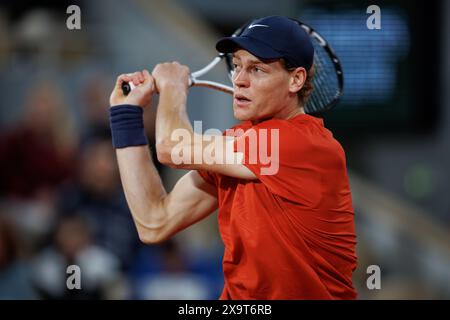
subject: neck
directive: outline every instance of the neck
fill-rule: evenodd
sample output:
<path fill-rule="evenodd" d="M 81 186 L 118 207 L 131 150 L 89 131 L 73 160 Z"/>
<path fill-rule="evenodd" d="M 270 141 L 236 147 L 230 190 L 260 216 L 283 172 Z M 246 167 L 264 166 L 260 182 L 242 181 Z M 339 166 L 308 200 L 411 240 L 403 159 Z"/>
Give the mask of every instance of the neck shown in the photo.
<path fill-rule="evenodd" d="M 305 114 L 305 112 L 303 107 L 296 106 L 296 107 L 290 110 L 289 110 L 284 114 L 280 117 L 276 116 L 273 118 L 286 119 L 284 120 L 290 119 L 300 114 Z"/>
<path fill-rule="evenodd" d="M 304 107 L 302 106 L 298 106 L 297 104 L 295 105 L 283 108 L 278 112 L 270 116 L 256 120 L 253 120 L 252 123 L 254 125 L 263 121 L 271 119 L 278 119 L 287 120 L 292 118 L 300 114 L 305 114 Z"/>

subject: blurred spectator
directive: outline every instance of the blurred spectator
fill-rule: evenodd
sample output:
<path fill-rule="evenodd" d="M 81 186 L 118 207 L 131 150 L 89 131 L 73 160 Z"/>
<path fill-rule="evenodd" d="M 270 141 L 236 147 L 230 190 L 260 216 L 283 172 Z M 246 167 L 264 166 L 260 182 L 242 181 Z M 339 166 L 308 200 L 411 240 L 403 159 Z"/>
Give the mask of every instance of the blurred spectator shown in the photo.
<path fill-rule="evenodd" d="M 0 137 L 0 170 L 1 174 L 0 185 L 0 197 L 2 201 L 2 205 L 12 217 L 25 237 L 27 249 L 32 251 L 39 247 L 50 232 L 56 212 L 55 207 L 55 200 L 56 190 L 61 183 L 71 178 L 74 173 L 74 157 L 76 153 L 78 139 L 73 124 L 73 120 L 65 103 L 59 87 L 53 82 L 42 80 L 32 87 L 26 96 L 23 116 L 14 126 Z"/>
<path fill-rule="evenodd" d="M 0 180 L 0 196 L 12 198 L 32 199 L 38 197 L 48 197 L 61 182 L 71 177 L 73 173 L 74 165 L 73 157 L 76 153 L 77 139 L 70 114 L 58 88 L 54 83 L 46 82 L 41 82 L 32 88 L 27 97 L 25 112 L 20 122 L 8 132 L 0 137 L 0 171 L 2 176 Z"/>
<path fill-rule="evenodd" d="M 27 254 L 32 254 L 41 248 L 48 241 L 48 237 L 51 233 L 54 226 L 54 221 L 57 215 L 55 207 L 55 203 L 53 195 L 49 193 L 45 194 L 41 194 L 38 198 L 31 200 L 22 200 L 6 201 L 0 202 L 1 208 L 14 223 L 17 226 L 16 231 L 21 240 L 21 244 L 24 250 Z"/>
<path fill-rule="evenodd" d="M 109 116 L 108 113 L 110 92 L 113 84 L 104 80 L 106 79 L 110 80 L 111 76 L 106 76 L 102 74 L 95 74 L 86 80 L 81 95 L 82 115 L 83 119 L 82 123 L 83 127 L 82 141 L 82 145 L 88 143 L 91 139 L 100 138 L 110 138 Z"/>
<path fill-rule="evenodd" d="M 12 223 L 0 214 L 0 299 L 32 299 L 37 297 L 31 284 L 30 271 L 28 266 L 21 257 L 20 244 L 16 231 Z"/>
<path fill-rule="evenodd" d="M 176 240 L 170 239 L 159 246 L 144 248 L 147 250 L 142 250 L 142 254 L 135 267 L 134 274 L 135 289 L 138 299 L 217 299 L 214 282 L 207 278 L 207 274 L 194 272 L 190 267 L 179 248 Z"/>
<path fill-rule="evenodd" d="M 72 183 L 65 186 L 60 193 L 59 206 L 60 212 L 67 213 L 79 212 L 86 218 L 93 230 L 93 234 L 97 244 L 112 252 L 120 259 L 122 266 L 126 269 L 132 260 L 140 242 L 120 184 L 114 152 L 109 139 L 98 139 L 90 141 L 83 151 L 79 165 L 77 179 Z"/>
<path fill-rule="evenodd" d="M 121 284 L 122 278 L 119 269 L 119 262 L 115 256 L 109 252 L 97 246 L 93 243 L 88 225 L 81 216 L 73 215 L 63 217 L 57 226 L 54 239 L 54 243 L 40 253 L 34 262 L 34 268 L 33 279 L 41 298 L 50 299 L 91 299 L 122 298 L 122 294 L 117 295 L 116 291 Z M 78 265 L 81 271 L 81 289 L 67 289 L 66 282 L 68 275 L 66 272 L 68 265 Z"/>

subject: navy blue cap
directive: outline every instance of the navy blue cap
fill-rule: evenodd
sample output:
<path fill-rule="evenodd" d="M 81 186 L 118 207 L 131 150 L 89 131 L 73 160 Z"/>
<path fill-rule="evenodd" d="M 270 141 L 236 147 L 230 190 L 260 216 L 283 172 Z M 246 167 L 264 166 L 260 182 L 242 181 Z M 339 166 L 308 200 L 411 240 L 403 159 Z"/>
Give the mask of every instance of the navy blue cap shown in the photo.
<path fill-rule="evenodd" d="M 304 29 L 294 21 L 286 17 L 280 16 L 270 16 L 252 21 L 242 32 L 239 36 L 222 38 L 216 43 L 216 49 L 222 53 L 232 53 L 238 48 L 244 49 L 260 59 L 276 59 L 283 58 L 291 65 L 295 67 L 303 67 L 308 71 L 313 64 L 314 50 L 310 37 Z"/>

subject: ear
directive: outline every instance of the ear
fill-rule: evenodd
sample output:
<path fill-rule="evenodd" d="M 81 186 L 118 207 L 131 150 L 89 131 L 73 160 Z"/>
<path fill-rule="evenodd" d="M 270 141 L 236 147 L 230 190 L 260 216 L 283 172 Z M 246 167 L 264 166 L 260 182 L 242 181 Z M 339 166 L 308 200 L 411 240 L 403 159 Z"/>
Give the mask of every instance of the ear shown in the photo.
<path fill-rule="evenodd" d="M 289 91 L 292 93 L 296 93 L 301 90 L 306 80 L 307 74 L 306 70 L 302 67 L 299 67 L 292 71 L 291 72 L 291 73 L 289 85 Z"/>

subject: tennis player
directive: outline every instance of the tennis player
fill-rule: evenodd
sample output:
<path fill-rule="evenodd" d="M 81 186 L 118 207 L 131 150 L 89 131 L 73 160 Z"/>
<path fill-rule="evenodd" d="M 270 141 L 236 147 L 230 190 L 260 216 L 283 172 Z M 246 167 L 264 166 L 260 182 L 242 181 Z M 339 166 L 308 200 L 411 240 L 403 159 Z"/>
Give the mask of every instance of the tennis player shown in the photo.
<path fill-rule="evenodd" d="M 304 106 L 311 91 L 314 49 L 307 34 L 296 24 L 287 18 L 279 16 L 270 16 L 255 21 L 238 37 L 223 38 L 215 45 L 219 52 L 232 53 L 235 70 L 233 78 L 234 94 L 233 107 L 234 115 L 240 122 L 230 136 L 203 136 L 193 131 L 186 111 L 189 69 L 175 62 L 158 64 L 150 75 L 147 70 L 119 76 L 110 99 L 111 130 L 124 189 L 140 238 L 148 244 L 161 242 L 200 220 L 219 208 L 218 223 L 225 250 L 223 259 L 224 287 L 220 299 L 355 299 L 356 292 L 352 284 L 352 274 L 356 266 L 354 216 L 343 148 L 325 127 L 322 119 L 305 114 Z M 171 192 L 166 192 L 150 156 L 143 128 L 143 111 L 156 91 L 160 94 L 156 120 L 156 151 L 160 162 L 171 167 L 191 170 L 179 180 Z M 255 158 L 251 137 L 256 137 L 257 153 L 263 146 L 271 150 L 270 164 L 259 152 Z M 122 94 L 121 86 L 124 81 L 132 81 L 136 87 L 127 97 Z M 181 131 L 189 133 L 190 139 L 172 139 L 172 133 Z M 234 161 L 217 162 L 206 161 L 205 154 Z M 267 173 L 262 169 L 271 167 L 276 169 Z M 234 134 L 241 129 L 242 135 Z"/>

